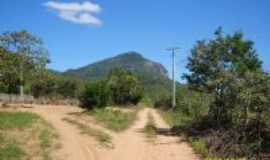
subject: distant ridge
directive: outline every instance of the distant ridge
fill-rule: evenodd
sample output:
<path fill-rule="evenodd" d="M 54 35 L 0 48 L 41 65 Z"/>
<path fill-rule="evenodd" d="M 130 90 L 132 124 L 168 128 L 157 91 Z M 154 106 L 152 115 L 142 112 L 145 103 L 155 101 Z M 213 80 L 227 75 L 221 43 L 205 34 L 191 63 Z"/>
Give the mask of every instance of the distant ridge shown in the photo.
<path fill-rule="evenodd" d="M 111 58 L 108 58 L 79 68 L 77 69 L 72 69 L 68 70 L 62 74 L 70 77 L 82 79 L 98 79 L 102 78 L 108 74 L 113 68 L 120 67 L 135 73 L 138 74 L 147 74 L 153 76 L 158 76 L 167 77 L 168 72 L 167 71 L 164 66 L 159 63 L 155 62 L 152 61 L 145 58 L 140 54 L 136 52 L 127 52 Z"/>

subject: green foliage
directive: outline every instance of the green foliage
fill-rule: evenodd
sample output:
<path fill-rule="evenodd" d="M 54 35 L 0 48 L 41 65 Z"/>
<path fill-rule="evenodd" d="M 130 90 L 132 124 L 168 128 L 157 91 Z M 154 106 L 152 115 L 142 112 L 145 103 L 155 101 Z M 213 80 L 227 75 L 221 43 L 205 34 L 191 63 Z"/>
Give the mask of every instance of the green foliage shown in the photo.
<path fill-rule="evenodd" d="M 193 123 L 188 125 L 190 129 L 189 134 L 192 135 L 196 134 L 208 139 L 207 142 L 210 148 L 210 154 L 214 157 L 238 157 L 259 158 L 260 155 L 270 153 L 270 144 L 268 143 L 270 135 L 269 129 L 266 125 L 264 118 L 269 112 L 270 98 L 270 86 L 269 75 L 262 72 L 261 66 L 261 62 L 258 58 L 256 51 L 253 47 L 253 42 L 244 39 L 242 33 L 237 32 L 232 35 L 224 36 L 220 28 L 215 34 L 215 38 L 209 42 L 203 41 L 199 41 L 192 50 L 187 67 L 190 71 L 190 74 L 186 74 L 185 77 L 192 89 L 206 93 L 210 93 L 213 99 L 210 103 L 209 113 L 203 118 L 197 119 Z"/>
<path fill-rule="evenodd" d="M 1 59 L 0 65 L 9 63 L 9 65 L 4 65 L 1 71 L 7 84 L 10 84 L 23 86 L 27 82 L 33 78 L 39 71 L 43 70 L 48 62 L 49 62 L 47 52 L 42 45 L 42 41 L 38 38 L 32 35 L 23 29 L 22 31 L 12 32 L 6 32 L 0 35 L 0 47 L 2 51 L 6 52 L 12 55 L 6 56 L 10 58 Z M 12 79 L 9 77 L 14 77 Z M 11 71 L 7 71 L 11 69 Z M 16 81 L 16 83 L 13 82 Z"/>
<path fill-rule="evenodd" d="M 89 113 L 92 115 L 96 118 L 96 120 L 100 122 L 106 127 L 115 131 L 119 131 L 123 130 L 127 128 L 133 123 L 136 118 L 136 112 L 123 112 L 118 110 L 114 110 L 107 108 L 103 108 L 99 109 L 95 109 Z"/>
<path fill-rule="evenodd" d="M 80 99 L 81 106 L 88 109 L 92 109 L 95 107 L 103 107 L 107 105 L 109 101 L 110 96 L 110 92 L 108 87 L 105 81 L 95 81 L 97 82 L 93 82 L 86 85 L 84 90 L 81 95 L 79 99 Z"/>
<path fill-rule="evenodd" d="M 31 81 L 31 92 L 36 98 L 41 97 L 47 97 L 51 98 L 55 97 L 64 98 L 73 98 L 78 97 L 82 84 L 80 84 L 78 80 L 72 80 L 62 76 L 58 75 L 52 73 L 47 70 L 45 70 L 41 72 Z"/>
<path fill-rule="evenodd" d="M 122 105 L 131 104 L 135 104 L 135 105 L 141 100 L 142 96 L 142 92 L 143 90 L 139 81 L 136 76 L 122 69 L 114 69 L 111 73 L 106 79 L 93 82 L 88 84 L 85 88 L 80 97 L 81 106 L 88 109 L 93 109 L 93 107 L 104 107 L 109 104 L 115 104 Z"/>
<path fill-rule="evenodd" d="M 222 123 L 228 119 L 227 114 L 228 109 L 234 106 L 234 104 L 229 104 L 234 101 L 234 96 L 228 96 L 226 95 L 232 93 L 231 82 L 241 76 L 245 73 L 255 71 L 260 71 L 262 62 L 257 58 L 256 52 L 253 48 L 253 42 L 249 41 L 243 39 L 243 33 L 237 32 L 231 36 L 223 36 L 221 28 L 214 34 L 216 35 L 215 39 L 208 42 L 203 41 L 199 41 L 196 46 L 192 49 L 191 54 L 187 67 L 191 73 L 186 75 L 185 76 L 189 83 L 194 89 L 203 91 L 204 92 L 213 93 L 215 97 L 215 100 L 211 106 L 210 112 L 213 112 L 214 119 L 218 125 Z"/>
<path fill-rule="evenodd" d="M 195 153 L 196 153 L 200 155 L 205 158 L 206 157 L 208 156 L 208 149 L 206 145 L 206 142 L 201 138 L 190 138 L 188 139 Z"/>
<path fill-rule="evenodd" d="M 17 70 L 17 66 L 19 65 L 19 61 L 18 57 L 14 54 L 9 52 L 5 49 L 0 47 L 0 87 L 0 92 L 9 93 L 17 93 L 18 91 L 17 86 L 19 83 L 19 76 Z"/>
<path fill-rule="evenodd" d="M 117 69 L 112 70 L 110 74 L 107 79 L 107 84 L 110 90 L 113 103 L 121 105 L 129 104 L 130 103 L 135 105 L 139 102 L 142 97 L 143 89 L 141 84 L 137 77 L 132 74 L 132 73 L 127 71 L 120 68 L 115 68 Z"/>
<path fill-rule="evenodd" d="M 164 111 L 162 114 L 169 124 L 174 125 L 187 124 L 188 122 L 192 122 L 193 120 L 197 120 L 207 114 L 209 108 L 209 104 L 210 104 L 212 100 L 211 95 L 190 90 L 187 85 L 182 84 L 177 86 L 176 101 L 176 107 L 172 109 L 171 106 L 171 98 L 167 97 L 162 97 L 155 103 L 155 107 L 160 108 Z"/>

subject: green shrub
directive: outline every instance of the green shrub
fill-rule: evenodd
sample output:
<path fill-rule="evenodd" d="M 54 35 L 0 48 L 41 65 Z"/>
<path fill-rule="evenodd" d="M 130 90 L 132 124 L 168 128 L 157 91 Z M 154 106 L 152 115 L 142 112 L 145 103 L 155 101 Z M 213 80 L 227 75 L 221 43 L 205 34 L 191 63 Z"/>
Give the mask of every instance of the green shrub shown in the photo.
<path fill-rule="evenodd" d="M 114 71 L 113 69 L 107 79 L 107 82 L 111 92 L 111 96 L 113 103 L 121 105 L 129 104 L 133 104 L 135 105 L 140 101 L 142 97 L 143 89 L 142 85 L 139 80 L 137 76 L 133 75 L 132 73 L 120 68 L 115 68 Z"/>
<path fill-rule="evenodd" d="M 114 69 L 106 79 L 90 83 L 86 86 L 80 97 L 81 106 L 88 109 L 92 109 L 95 107 L 104 107 L 109 104 L 113 104 L 122 105 L 132 104 L 136 105 L 141 99 L 142 97 L 143 89 L 137 77 L 129 72 L 121 69 Z"/>
<path fill-rule="evenodd" d="M 189 138 L 189 141 L 195 153 L 196 153 L 202 156 L 203 157 L 207 157 L 208 155 L 208 149 L 205 142 L 202 138 Z"/>
<path fill-rule="evenodd" d="M 95 107 L 103 107 L 107 105 L 109 101 L 110 95 L 110 93 L 106 84 L 104 81 L 98 81 L 94 82 L 87 84 L 79 99 L 81 104 L 80 104 L 83 108 L 92 109 Z"/>

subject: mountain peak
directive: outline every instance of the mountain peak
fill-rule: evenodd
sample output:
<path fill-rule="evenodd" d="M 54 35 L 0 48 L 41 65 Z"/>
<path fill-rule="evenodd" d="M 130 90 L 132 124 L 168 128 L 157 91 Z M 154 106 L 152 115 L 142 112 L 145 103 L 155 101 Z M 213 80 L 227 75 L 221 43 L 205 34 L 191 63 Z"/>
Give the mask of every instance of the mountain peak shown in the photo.
<path fill-rule="evenodd" d="M 68 71 L 63 74 L 65 74 L 69 76 L 74 77 L 86 79 L 99 79 L 106 76 L 111 70 L 117 67 L 120 67 L 135 73 L 143 76 L 156 77 L 163 77 L 167 78 L 167 71 L 164 66 L 156 62 L 154 62 L 145 58 L 139 53 L 134 51 L 129 51 L 131 52 L 126 52 L 114 57 L 106 59 L 77 69 L 69 70 Z"/>
<path fill-rule="evenodd" d="M 123 53 L 117 56 L 120 56 L 118 57 L 125 56 L 136 57 L 143 58 L 143 56 L 139 53 L 135 51 L 130 51 L 128 52 Z"/>

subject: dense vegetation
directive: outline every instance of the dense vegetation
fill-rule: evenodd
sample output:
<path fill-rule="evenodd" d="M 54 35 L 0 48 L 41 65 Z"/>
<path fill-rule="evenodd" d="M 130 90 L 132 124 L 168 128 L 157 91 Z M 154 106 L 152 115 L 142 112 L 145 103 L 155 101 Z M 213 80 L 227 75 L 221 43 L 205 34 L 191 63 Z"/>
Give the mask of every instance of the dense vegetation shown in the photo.
<path fill-rule="evenodd" d="M 138 78 L 130 72 L 120 68 L 115 68 L 117 69 L 112 70 L 110 74 L 104 79 L 94 82 L 88 84 L 85 88 L 80 97 L 81 106 L 87 108 L 87 109 L 91 109 L 94 107 L 104 107 L 107 105 L 126 105 L 131 104 L 135 105 L 140 101 L 142 97 L 143 89 Z"/>
<path fill-rule="evenodd" d="M 256 51 L 253 47 L 253 42 L 244 39 L 242 33 L 237 32 L 232 35 L 225 36 L 220 28 L 216 31 L 214 39 L 207 41 L 198 41 L 191 51 L 191 55 L 188 59 L 187 67 L 191 73 L 184 75 L 188 82 L 189 87 L 193 93 L 199 95 L 198 99 L 194 96 L 187 102 L 195 105 L 189 105 L 190 109 L 194 108 L 192 117 L 189 116 L 189 121 L 179 117 L 181 115 L 187 115 L 181 106 L 177 107 L 176 110 L 182 110 L 178 113 L 174 112 L 165 114 L 168 119 L 179 127 L 173 127 L 177 130 L 182 128 L 188 136 L 192 143 L 204 156 L 229 158 L 242 157 L 261 159 L 265 158 L 270 152 L 270 136 L 269 119 L 270 93 L 270 78 L 268 74 L 264 73 L 261 66 L 262 62 L 258 58 Z M 208 100 L 209 104 L 201 105 L 204 100 Z M 210 98 L 205 98 L 201 101 L 202 96 L 206 96 Z"/>
<path fill-rule="evenodd" d="M 30 33 L 23 30 L 24 31 L 7 32 L 3 33 L 0 37 L 0 93 L 29 94 L 37 98 L 42 97 L 53 99 L 78 98 L 84 88 L 90 88 L 95 86 L 95 84 L 101 87 L 94 87 L 98 90 L 102 91 L 102 84 L 101 80 L 108 82 L 110 80 L 104 80 L 109 77 L 111 78 L 111 88 L 116 78 L 116 73 L 114 78 L 111 73 L 115 68 L 121 68 L 133 74 L 140 83 L 140 88 L 145 88 L 143 100 L 146 102 L 151 103 L 164 95 L 168 95 L 170 82 L 167 76 L 167 70 L 160 64 L 146 59 L 136 52 L 129 52 L 74 70 L 69 70 L 63 73 L 46 69 L 46 65 L 50 62 L 48 53 L 44 47 L 41 39 L 36 37 Z M 121 88 L 114 88 L 115 92 L 122 92 L 127 92 L 122 90 L 123 86 L 113 86 Z M 123 103 L 121 99 L 117 98 L 115 93 L 114 100 L 120 101 L 117 103 Z M 105 99 L 98 102 L 94 103 L 104 103 Z M 130 82 L 135 80 L 128 79 Z M 141 93 L 132 93 L 136 95 Z M 124 97 L 128 99 L 133 97 Z M 136 99 L 128 101 L 137 101 Z M 119 83 L 122 81 L 118 78 Z M 129 78 L 127 75 L 125 78 Z M 140 89 L 135 89 L 139 91 Z"/>
<path fill-rule="evenodd" d="M 26 94 L 30 94 L 36 97 L 59 97 L 66 98 L 75 97 L 79 94 L 80 86 L 79 88 L 80 83 L 79 80 L 71 80 L 64 77 L 65 76 L 58 75 L 49 70 L 46 69 L 46 65 L 50 62 L 46 49 L 43 47 L 41 39 L 38 38 L 23 30 L 24 31 L 11 32 L 7 32 L 0 35 L 0 93 Z"/>

